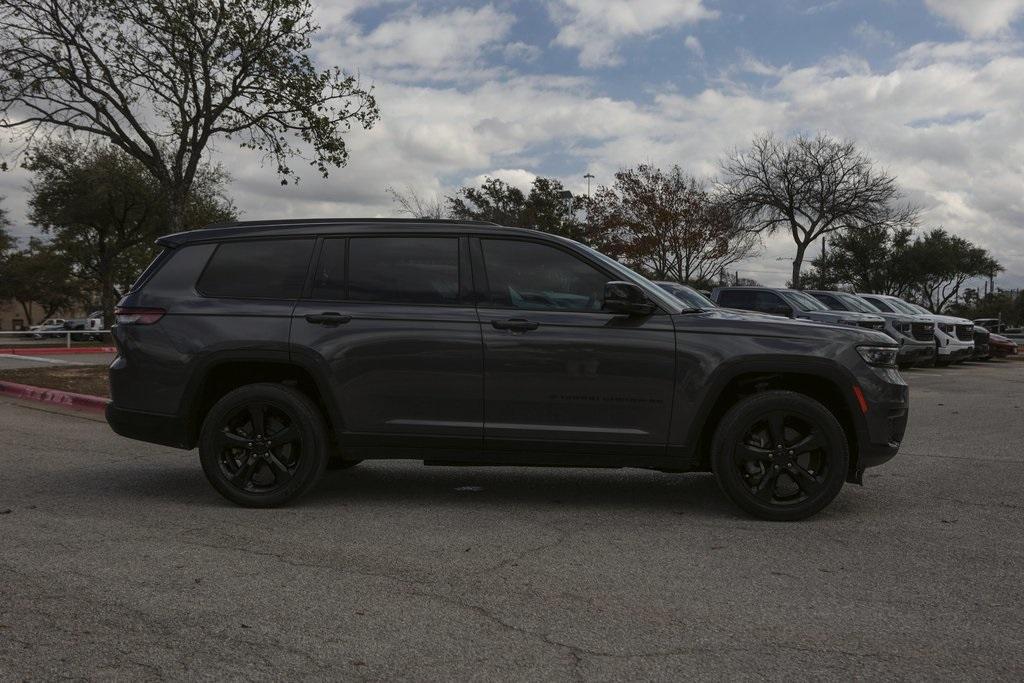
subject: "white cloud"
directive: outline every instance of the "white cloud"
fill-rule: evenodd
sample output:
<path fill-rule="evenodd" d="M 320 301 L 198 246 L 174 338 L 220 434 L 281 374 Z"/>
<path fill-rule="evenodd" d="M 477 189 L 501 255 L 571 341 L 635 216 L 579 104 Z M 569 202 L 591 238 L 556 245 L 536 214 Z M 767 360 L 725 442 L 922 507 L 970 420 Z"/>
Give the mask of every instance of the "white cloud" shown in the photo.
<path fill-rule="evenodd" d="M 579 63 L 585 67 L 594 67 L 619 63 L 617 52 L 618 45 L 626 39 L 650 36 L 660 31 L 718 17 L 718 12 L 705 7 L 702 0 L 550 0 L 548 5 L 551 18 L 560 28 L 555 44 L 579 50 Z"/>
<path fill-rule="evenodd" d="M 474 186 L 479 186 L 489 178 L 497 179 L 522 191 L 528 194 L 534 181 L 537 177 L 537 174 L 524 169 L 498 169 L 482 174 L 466 180 L 465 185 Z"/>
<path fill-rule="evenodd" d="M 1013 22 L 1024 14 L 1024 0 L 925 0 L 925 4 L 929 10 L 951 23 L 972 37 L 990 36 L 1007 30 Z"/>
<path fill-rule="evenodd" d="M 698 58 L 703 59 L 705 53 L 702 44 L 696 36 L 688 35 L 684 41 L 684 46 L 690 51 L 695 54 Z"/>
<path fill-rule="evenodd" d="M 489 51 L 503 48 L 530 57 L 530 47 L 520 42 L 505 46 L 504 41 L 516 17 L 489 4 L 478 8 L 461 8 L 424 13 L 415 5 L 391 15 L 369 32 L 365 32 L 351 21 L 350 14 L 354 6 L 347 10 L 334 10 L 329 15 L 319 17 L 324 27 L 316 46 L 318 59 L 325 64 L 338 64 L 346 68 L 388 80 L 417 81 L 478 79 L 497 75 L 496 70 L 482 66 L 482 57 Z"/>

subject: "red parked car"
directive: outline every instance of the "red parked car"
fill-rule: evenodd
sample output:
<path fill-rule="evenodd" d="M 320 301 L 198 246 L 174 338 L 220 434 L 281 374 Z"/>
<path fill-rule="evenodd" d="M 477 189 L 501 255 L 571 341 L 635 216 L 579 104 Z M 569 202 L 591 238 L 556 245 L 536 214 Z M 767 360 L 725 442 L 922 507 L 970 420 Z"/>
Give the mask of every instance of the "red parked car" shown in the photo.
<path fill-rule="evenodd" d="M 1016 355 L 1017 351 L 1017 344 L 1012 340 L 999 334 L 994 333 L 990 333 L 989 340 L 989 345 L 991 356 L 997 358 L 1005 358 L 1010 355 Z"/>

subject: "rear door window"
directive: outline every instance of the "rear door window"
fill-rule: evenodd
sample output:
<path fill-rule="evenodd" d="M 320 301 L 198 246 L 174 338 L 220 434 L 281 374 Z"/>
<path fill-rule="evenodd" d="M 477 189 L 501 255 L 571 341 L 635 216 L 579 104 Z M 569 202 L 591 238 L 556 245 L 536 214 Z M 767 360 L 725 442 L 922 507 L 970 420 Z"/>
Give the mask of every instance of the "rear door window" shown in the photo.
<path fill-rule="evenodd" d="M 197 289 L 204 295 L 210 297 L 274 299 L 297 299 L 301 293 L 314 243 L 312 238 L 300 239 L 249 240 L 225 242 L 219 245 L 199 279 Z"/>
<path fill-rule="evenodd" d="M 354 237 L 349 239 L 347 289 L 345 298 L 350 301 L 446 305 L 459 304 L 459 241 L 457 237 L 397 237 Z"/>

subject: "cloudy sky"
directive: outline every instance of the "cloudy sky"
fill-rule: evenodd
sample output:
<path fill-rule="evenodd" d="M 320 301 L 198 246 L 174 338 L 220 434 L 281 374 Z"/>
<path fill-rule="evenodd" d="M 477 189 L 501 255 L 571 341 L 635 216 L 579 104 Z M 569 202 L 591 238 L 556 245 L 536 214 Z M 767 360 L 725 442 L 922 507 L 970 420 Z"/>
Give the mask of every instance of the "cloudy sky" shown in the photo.
<path fill-rule="evenodd" d="M 618 168 L 640 162 L 679 165 L 697 175 L 714 175 L 721 155 L 759 133 L 826 132 L 853 139 L 899 179 L 910 201 L 924 207 L 924 227 L 943 226 L 992 250 L 1007 268 L 1000 285 L 1024 287 L 1024 0 L 494 0 L 490 2 L 315 0 L 322 29 L 316 48 L 318 61 L 359 73 L 365 84 L 373 84 L 383 117 L 374 130 L 350 135 L 351 163 L 323 182 L 310 170 L 299 184 L 282 188 L 271 170 L 222 141 L 212 153 L 233 175 L 232 193 L 246 218 L 301 216 L 395 216 L 386 187 L 412 188 L 423 195 L 439 195 L 489 174 L 525 186 L 535 174 L 557 177 L 572 190 L 584 193 L 586 172 L 605 184 Z M 788 274 L 792 243 L 781 237 L 767 242 L 763 256 L 740 265 L 741 274 L 768 284 L 782 284 Z M 25 175 L 16 170 L 0 176 L 0 189 L 22 235 L 31 229 L 23 224 Z"/>

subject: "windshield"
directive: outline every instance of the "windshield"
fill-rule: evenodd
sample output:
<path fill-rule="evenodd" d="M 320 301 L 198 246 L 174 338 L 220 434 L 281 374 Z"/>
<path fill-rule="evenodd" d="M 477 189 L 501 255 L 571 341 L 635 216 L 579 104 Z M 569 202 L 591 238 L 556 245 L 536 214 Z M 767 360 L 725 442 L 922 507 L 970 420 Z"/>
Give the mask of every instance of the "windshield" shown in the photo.
<path fill-rule="evenodd" d="M 923 308 L 899 299 L 887 299 L 886 301 L 899 311 L 913 315 L 931 315 L 933 314 Z"/>
<path fill-rule="evenodd" d="M 668 282 L 656 283 L 660 287 L 681 301 L 684 305 L 695 308 L 708 309 L 717 308 L 717 305 L 699 292 L 687 286 L 676 283 Z"/>
<path fill-rule="evenodd" d="M 848 307 L 854 311 L 865 313 L 877 314 L 878 311 L 868 303 L 853 295 L 842 293 L 838 293 L 834 295 L 848 306 Z"/>
<path fill-rule="evenodd" d="M 567 240 L 583 249 L 595 258 L 621 272 L 637 284 L 641 284 L 649 294 L 655 297 L 663 304 L 678 311 L 678 306 L 681 302 L 688 308 L 696 308 L 685 302 L 682 302 L 645 277 L 637 273 L 623 264 L 588 246 L 573 240 Z"/>
<path fill-rule="evenodd" d="M 828 311 L 829 309 L 819 301 L 811 296 L 803 292 L 794 290 L 786 290 L 784 293 L 789 300 L 799 308 L 804 311 Z"/>

